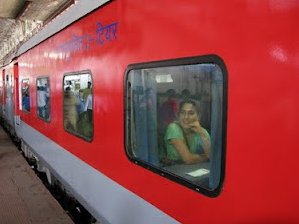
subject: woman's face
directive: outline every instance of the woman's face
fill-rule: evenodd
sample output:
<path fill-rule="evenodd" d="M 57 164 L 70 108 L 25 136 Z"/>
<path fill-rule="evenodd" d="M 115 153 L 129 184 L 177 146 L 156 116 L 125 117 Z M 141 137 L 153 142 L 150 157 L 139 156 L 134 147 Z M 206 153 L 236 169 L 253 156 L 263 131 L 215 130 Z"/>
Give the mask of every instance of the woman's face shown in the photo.
<path fill-rule="evenodd" d="M 180 111 L 179 112 L 179 120 L 180 124 L 183 128 L 184 129 L 190 129 L 191 127 L 190 125 L 194 122 L 198 120 L 199 120 L 199 116 L 194 106 L 190 103 L 185 103 L 182 107 Z"/>

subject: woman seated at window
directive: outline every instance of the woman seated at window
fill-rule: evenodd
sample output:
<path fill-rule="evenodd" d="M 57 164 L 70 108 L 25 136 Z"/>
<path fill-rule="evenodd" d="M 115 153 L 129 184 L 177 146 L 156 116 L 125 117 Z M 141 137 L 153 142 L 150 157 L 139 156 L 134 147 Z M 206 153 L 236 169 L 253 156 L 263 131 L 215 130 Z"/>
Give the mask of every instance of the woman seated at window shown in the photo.
<path fill-rule="evenodd" d="M 210 157 L 210 151 L 211 145 L 209 133 L 201 126 L 200 121 L 200 115 L 197 109 L 196 103 L 191 100 L 186 100 L 180 103 L 178 115 L 178 121 L 170 123 L 167 128 L 166 133 L 164 138 L 166 149 L 167 155 L 167 159 L 174 163 L 179 163 L 192 164 L 201 162 L 208 161 Z"/>

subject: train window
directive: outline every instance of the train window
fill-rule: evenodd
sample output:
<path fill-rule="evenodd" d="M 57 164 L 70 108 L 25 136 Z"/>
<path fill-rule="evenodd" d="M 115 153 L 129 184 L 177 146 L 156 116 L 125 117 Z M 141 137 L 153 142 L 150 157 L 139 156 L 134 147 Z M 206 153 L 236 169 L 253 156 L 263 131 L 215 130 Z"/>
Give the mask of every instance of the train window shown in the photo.
<path fill-rule="evenodd" d="M 64 76 L 63 83 L 64 96 L 63 103 L 63 114 L 64 126 L 65 130 L 88 141 L 92 141 L 93 131 L 93 98 L 92 83 L 92 79 L 91 75 L 89 71 L 83 71 L 85 72 L 73 73 L 69 73 Z"/>
<path fill-rule="evenodd" d="M 29 79 L 23 79 L 21 83 L 22 102 L 22 111 L 29 112 L 30 112 L 30 98 Z"/>
<path fill-rule="evenodd" d="M 46 121 L 49 121 L 50 119 L 50 91 L 49 78 L 47 77 L 40 77 L 42 78 L 37 78 L 36 84 L 37 88 L 37 105 L 38 109 L 37 111 L 38 117 Z"/>
<path fill-rule="evenodd" d="M 212 197 L 220 194 L 224 173 L 224 151 L 225 143 L 226 71 L 223 61 L 218 56 L 207 56 L 203 57 L 187 58 L 176 60 L 130 65 L 127 72 L 126 81 L 126 152 L 130 159 L 135 163 L 140 165 L 200 192 Z"/>

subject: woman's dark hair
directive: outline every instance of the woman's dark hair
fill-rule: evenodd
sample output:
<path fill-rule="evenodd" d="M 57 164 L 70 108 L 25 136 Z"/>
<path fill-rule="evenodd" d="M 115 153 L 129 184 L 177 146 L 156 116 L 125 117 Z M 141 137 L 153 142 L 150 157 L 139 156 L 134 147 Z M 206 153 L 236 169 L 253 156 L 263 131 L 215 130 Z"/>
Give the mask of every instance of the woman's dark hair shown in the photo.
<path fill-rule="evenodd" d="M 179 108 L 179 113 L 181 111 L 182 107 L 186 104 L 190 104 L 194 106 L 198 114 L 199 114 L 199 110 L 198 106 L 194 100 L 188 99 L 183 100 L 181 103 L 180 101 Z"/>

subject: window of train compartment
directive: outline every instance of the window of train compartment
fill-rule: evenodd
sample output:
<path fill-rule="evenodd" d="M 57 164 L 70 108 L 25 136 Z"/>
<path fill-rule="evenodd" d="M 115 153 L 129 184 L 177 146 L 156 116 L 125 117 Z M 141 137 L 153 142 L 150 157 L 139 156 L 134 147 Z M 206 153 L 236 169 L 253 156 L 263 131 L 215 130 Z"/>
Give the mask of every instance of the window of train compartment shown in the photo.
<path fill-rule="evenodd" d="M 93 102 L 92 77 L 91 73 L 88 69 L 87 71 L 73 72 L 65 74 L 63 80 L 63 121 L 64 129 L 68 132 L 87 141 L 92 141 L 93 137 Z"/>
<path fill-rule="evenodd" d="M 127 69 L 125 83 L 126 94 L 125 99 L 125 136 L 126 154 L 131 161 L 139 165 L 206 195 L 212 197 L 219 195 L 223 184 L 225 163 L 226 116 L 227 98 L 227 74 L 225 65 L 222 59 L 215 55 L 204 56 L 146 63 L 129 65 Z M 209 137 L 210 145 L 210 151 L 209 156 L 203 139 L 193 132 L 187 140 L 182 127 L 179 123 L 179 104 L 186 101 L 194 103 L 197 112 L 200 116 L 200 123 Z M 193 164 L 186 164 L 170 142 L 175 136 L 183 141 L 192 154 L 200 154 L 202 158 L 206 157 L 204 162 L 197 162 Z"/>

